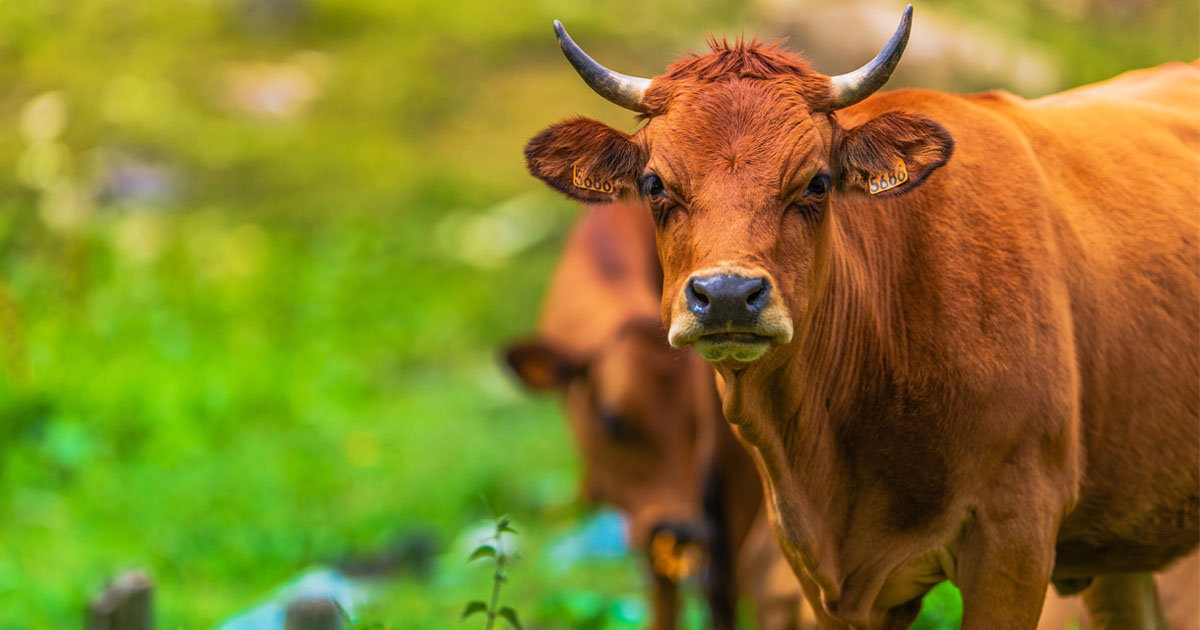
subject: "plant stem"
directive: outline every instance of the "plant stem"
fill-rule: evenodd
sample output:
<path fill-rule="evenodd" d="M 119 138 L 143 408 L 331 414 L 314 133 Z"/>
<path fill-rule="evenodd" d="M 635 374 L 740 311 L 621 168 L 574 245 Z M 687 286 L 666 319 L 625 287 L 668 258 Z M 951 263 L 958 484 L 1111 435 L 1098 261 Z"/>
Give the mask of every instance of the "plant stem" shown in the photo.
<path fill-rule="evenodd" d="M 501 533 L 497 531 L 496 542 L 496 568 L 493 581 L 493 587 L 490 604 L 488 609 L 486 630 L 493 630 L 495 620 L 497 612 L 498 597 L 502 579 L 502 570 L 505 562 L 505 558 L 501 543 Z"/>

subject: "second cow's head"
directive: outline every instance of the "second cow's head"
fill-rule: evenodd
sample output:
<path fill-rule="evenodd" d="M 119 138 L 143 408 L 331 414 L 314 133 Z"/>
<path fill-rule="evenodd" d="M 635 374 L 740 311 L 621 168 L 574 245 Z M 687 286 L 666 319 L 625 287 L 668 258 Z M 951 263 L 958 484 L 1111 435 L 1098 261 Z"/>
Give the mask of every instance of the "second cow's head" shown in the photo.
<path fill-rule="evenodd" d="M 653 216 L 664 274 L 663 318 L 672 346 L 690 345 L 709 361 L 736 365 L 757 360 L 773 347 L 789 343 L 826 278 L 821 261 L 831 244 L 829 215 L 836 196 L 904 195 L 948 160 L 954 148 L 949 132 L 931 119 L 899 111 L 887 112 L 848 130 L 839 125 L 835 113 L 870 96 L 886 82 L 904 50 L 911 26 L 911 5 L 892 39 L 874 60 L 850 74 L 831 77 L 815 72 L 805 59 L 771 44 L 710 42 L 711 53 L 682 59 L 653 79 L 630 77 L 602 67 L 576 46 L 557 21 L 555 27 L 563 52 L 590 87 L 610 101 L 640 113 L 645 124 L 632 136 L 591 119 L 575 118 L 556 123 L 536 135 L 526 147 L 527 166 L 534 175 L 573 199 L 590 203 L 637 196 L 645 200 Z"/>

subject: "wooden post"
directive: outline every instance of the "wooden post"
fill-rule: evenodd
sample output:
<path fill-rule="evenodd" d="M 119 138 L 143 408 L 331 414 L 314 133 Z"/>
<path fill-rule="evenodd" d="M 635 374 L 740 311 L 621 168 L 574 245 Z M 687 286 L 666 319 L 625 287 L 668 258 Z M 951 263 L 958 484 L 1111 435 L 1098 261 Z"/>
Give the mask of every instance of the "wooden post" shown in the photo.
<path fill-rule="evenodd" d="M 287 607 L 285 617 L 285 630 L 336 630 L 341 627 L 341 614 L 333 601 L 325 597 L 310 597 L 293 601 Z"/>
<path fill-rule="evenodd" d="M 140 571 L 131 571 L 121 575 L 111 582 L 89 604 L 86 623 L 88 630 L 153 630 L 153 583 L 147 575 Z"/>

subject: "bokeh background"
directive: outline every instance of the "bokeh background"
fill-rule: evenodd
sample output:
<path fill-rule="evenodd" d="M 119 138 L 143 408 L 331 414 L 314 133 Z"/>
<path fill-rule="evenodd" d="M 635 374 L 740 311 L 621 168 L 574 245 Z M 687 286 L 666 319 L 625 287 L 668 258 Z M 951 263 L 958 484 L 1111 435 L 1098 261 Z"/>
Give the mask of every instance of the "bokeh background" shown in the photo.
<path fill-rule="evenodd" d="M 638 628 L 647 618 L 638 563 L 618 551 L 579 552 L 580 532 L 598 523 L 576 497 L 577 464 L 556 404 L 525 395 L 510 382 L 496 358 L 499 344 L 531 330 L 545 279 L 576 209 L 525 174 L 520 148 L 542 125 L 580 113 L 632 131 L 634 117 L 590 93 L 560 56 L 549 23 L 559 17 L 593 57 L 628 74 L 654 75 L 683 50 L 702 50 L 704 34 L 787 36 L 828 74 L 850 70 L 872 57 L 897 24 L 901 2 L 618 0 L 603 3 L 398 0 L 0 0 L 0 628 L 79 628 L 86 600 L 116 572 L 138 566 L 155 578 L 159 628 L 211 628 L 251 609 L 314 566 L 373 566 L 370 601 L 355 607 L 358 619 L 397 628 L 477 627 L 480 619 L 458 624 L 461 607 L 490 589 L 489 568 L 464 562 L 492 509 L 513 515 L 521 553 L 501 596 L 537 628 Z M 893 84 L 952 90 L 1006 89 L 1033 97 L 1162 61 L 1197 57 L 1200 5 L 1193 0 L 924 0 L 917 4 L 912 42 Z M 924 628 L 954 625 L 953 589 L 922 617 Z M 702 608 L 694 596 L 687 612 L 689 627 L 702 627 Z"/>

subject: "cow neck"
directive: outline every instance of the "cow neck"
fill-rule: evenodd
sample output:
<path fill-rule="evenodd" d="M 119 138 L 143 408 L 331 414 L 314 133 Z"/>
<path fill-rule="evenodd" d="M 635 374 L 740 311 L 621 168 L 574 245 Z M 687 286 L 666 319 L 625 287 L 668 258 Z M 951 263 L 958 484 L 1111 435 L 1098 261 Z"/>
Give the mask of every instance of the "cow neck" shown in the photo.
<path fill-rule="evenodd" d="M 793 375 L 794 391 L 804 391 L 805 403 L 822 406 L 835 420 L 852 418 L 862 413 L 863 401 L 877 400 L 880 393 L 891 390 L 908 366 L 903 341 L 905 335 L 900 290 L 903 251 L 903 230 L 890 199 L 874 203 L 848 202 L 832 207 L 826 222 L 824 238 L 818 239 L 818 256 L 824 260 L 824 275 L 815 282 L 809 317 L 798 326 L 797 356 L 792 361 L 803 368 L 802 373 Z"/>
<path fill-rule="evenodd" d="M 838 551 L 854 505 L 854 485 L 845 440 L 860 419 L 870 412 L 872 402 L 884 399 L 906 366 L 902 343 L 904 333 L 898 291 L 903 241 L 890 200 L 879 203 L 848 203 L 833 207 L 819 231 L 808 317 L 799 318 L 796 340 L 770 362 L 730 379 L 725 404 L 726 416 L 737 419 L 743 435 L 755 446 L 770 481 L 770 508 L 777 514 L 792 515 L 772 518 L 793 559 L 799 559 L 826 593 L 838 598 L 843 578 Z"/>

